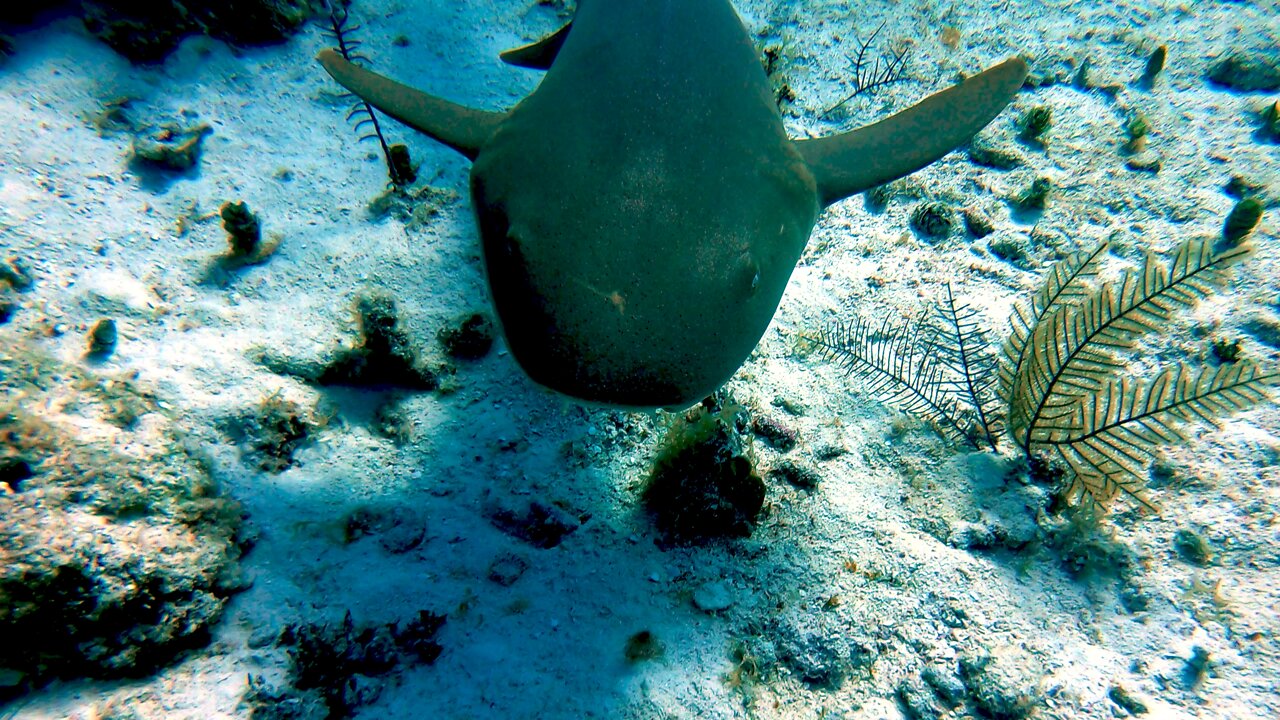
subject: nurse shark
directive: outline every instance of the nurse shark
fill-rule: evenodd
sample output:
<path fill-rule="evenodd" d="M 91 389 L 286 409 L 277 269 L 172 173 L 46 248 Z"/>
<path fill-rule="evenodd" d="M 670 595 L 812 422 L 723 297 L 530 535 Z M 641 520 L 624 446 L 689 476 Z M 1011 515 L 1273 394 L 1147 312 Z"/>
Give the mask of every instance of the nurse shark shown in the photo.
<path fill-rule="evenodd" d="M 337 82 L 382 111 L 471 159 L 470 186 L 492 301 L 511 354 L 533 381 L 587 402 L 624 407 L 684 407 L 714 392 L 743 364 L 766 330 L 821 211 L 832 203 L 918 170 L 967 142 L 1008 104 L 1027 75 L 1026 63 L 1014 57 L 870 126 L 828 137 L 794 140 L 788 138 L 768 79 L 751 37 L 728 0 L 579 0 L 571 22 L 543 40 L 502 54 L 508 63 L 547 71 L 535 91 L 504 113 L 469 108 L 390 80 L 325 49 L 317 59 Z"/>

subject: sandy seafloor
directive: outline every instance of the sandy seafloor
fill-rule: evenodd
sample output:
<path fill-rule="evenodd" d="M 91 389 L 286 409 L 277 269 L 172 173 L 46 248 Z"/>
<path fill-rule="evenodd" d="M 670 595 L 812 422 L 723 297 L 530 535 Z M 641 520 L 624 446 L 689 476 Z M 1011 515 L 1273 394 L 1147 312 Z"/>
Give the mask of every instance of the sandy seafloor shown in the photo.
<path fill-rule="evenodd" d="M 1233 47 L 1278 52 L 1280 12 L 1274 2 L 860 2 L 735 0 L 748 28 L 784 48 L 780 71 L 797 94 L 785 117 L 793 137 L 865 124 L 1016 52 L 1031 59 L 1034 72 L 1065 77 L 1087 56 L 1092 89 L 1060 83 L 1023 91 L 982 136 L 1020 153 L 1026 164 L 1008 172 L 977 166 L 959 151 L 905 180 L 882 212 L 853 197 L 825 211 L 763 342 L 727 387 L 738 401 L 795 429 L 802 441 L 787 454 L 755 442 L 764 469 L 790 458 L 816 468 L 823 481 L 811 492 L 769 478 L 765 513 L 750 539 L 662 550 L 637 497 L 664 424 L 660 414 L 583 407 L 531 384 L 501 347 L 479 362 L 458 364 L 453 392 L 415 394 L 403 402 L 412 437 L 399 446 L 368 428 L 376 396 L 316 389 L 253 362 L 256 348 L 313 359 L 353 338 L 352 298 L 370 286 L 390 291 L 423 351 L 439 356 L 434 332 L 461 312 L 488 308 L 463 158 L 389 120 L 385 129 L 420 161 L 420 182 L 458 194 L 419 228 L 365 212 L 386 181 L 373 144 L 356 142 L 335 86 L 312 59 L 326 41 L 314 27 L 277 46 L 244 50 L 193 37 L 161 65 L 133 67 L 69 19 L 19 33 L 0 75 L 0 252 L 24 258 L 37 278 L 0 338 L 28 335 L 64 361 L 81 363 L 85 328 L 110 308 L 122 331 L 116 354 L 95 372 L 133 372 L 212 458 L 221 488 L 244 504 L 260 538 L 243 563 L 254 585 L 231 599 L 210 643 L 149 678 L 120 682 L 58 681 L 0 708 L 0 717 L 247 718 L 241 699 L 249 674 L 280 681 L 287 655 L 266 641 L 290 622 L 392 622 L 429 610 L 448 614 L 437 662 L 398 669 L 358 718 L 902 718 L 926 668 L 954 681 L 959 660 L 990 655 L 1005 669 L 987 679 L 995 691 L 1033 696 L 1025 718 L 1125 717 L 1116 696 L 1139 697 L 1151 718 L 1280 718 L 1280 411 L 1273 403 L 1191 432 L 1189 444 L 1164 451 L 1165 479 L 1152 487 L 1162 511 L 1142 514 L 1120 501 L 1105 526 L 1126 570 L 1074 573 L 1050 539 L 1056 520 L 1035 515 L 1045 490 L 1002 478 L 1017 456 L 970 453 L 867 396 L 834 365 L 796 351 L 797 334 L 843 315 L 917 314 L 949 281 L 1003 339 L 1009 310 L 1058 255 L 1115 236 L 1112 269 L 1196 235 L 1216 235 L 1234 201 L 1221 190 L 1231 174 L 1249 178 L 1272 204 L 1280 197 L 1280 147 L 1256 139 L 1254 114 L 1275 95 L 1235 92 L 1206 82 L 1208 67 Z M 497 54 L 558 27 L 556 11 L 528 0 L 357 0 L 353 8 L 372 68 L 457 101 L 499 110 L 534 88 L 539 74 L 499 63 Z M 1280 261 L 1275 210 L 1268 210 L 1232 286 L 1138 349 L 1140 367 L 1183 359 L 1206 362 L 1211 340 L 1240 338 L 1247 358 L 1275 363 Z M 100 134 L 91 119 L 122 95 L 145 117 L 193 116 L 211 125 L 198 170 L 155 182 L 128 165 L 129 136 Z M 285 472 L 261 472 L 218 427 L 276 393 L 332 418 Z M 886 19 L 885 37 L 911 40 L 910 80 L 856 101 L 839 121 L 815 119 L 842 91 L 851 44 Z M 244 199 L 283 242 L 268 262 L 240 271 L 224 288 L 199 279 L 226 239 L 210 212 L 229 199 Z M 536 549 L 491 524 L 484 507 L 523 498 L 558 504 L 586 520 L 556 548 Z M 409 509 L 427 528 L 422 545 L 393 555 L 369 537 L 345 544 L 333 531 L 356 506 Z M 908 214 L 921 198 L 988 211 L 997 234 L 927 243 L 908 228 Z M 1128 170 L 1123 122 L 1135 108 L 1147 115 L 1159 173 Z M 828 688 L 806 683 L 779 647 L 844 664 L 846 678 Z M 1016 141 L 1014 119 L 1033 104 L 1052 107 L 1054 123 L 1043 150 Z M 1042 174 L 1058 187 L 1044 213 L 1014 216 L 1004 199 Z M 1026 536 L 1021 550 L 952 541 L 977 527 Z M 1132 84 L 1156 45 L 1168 44 L 1169 64 L 1151 91 Z M 626 638 L 645 629 L 663 643 L 659 659 L 625 661 Z M 1202 566 L 1175 549 L 1174 534 L 1186 528 L 1202 535 L 1214 552 Z M 1022 268 L 990 254 L 990 240 L 1034 238 Z M 489 579 L 491 564 L 513 554 L 528 567 L 509 587 Z M 729 608 L 708 614 L 690 601 L 707 584 L 728 593 Z M 744 652 L 760 676 L 733 682 Z M 1202 678 L 1188 668 L 1196 652 L 1208 652 Z M 954 49 L 939 40 L 943 26 L 961 31 Z"/>

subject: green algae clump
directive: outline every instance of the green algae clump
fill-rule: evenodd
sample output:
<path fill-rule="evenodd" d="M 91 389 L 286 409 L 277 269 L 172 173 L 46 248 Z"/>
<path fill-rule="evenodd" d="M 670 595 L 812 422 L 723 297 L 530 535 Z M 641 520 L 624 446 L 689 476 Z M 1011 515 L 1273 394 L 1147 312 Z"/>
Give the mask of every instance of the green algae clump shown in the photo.
<path fill-rule="evenodd" d="M 765 496 L 764 482 L 756 471 L 753 455 L 737 425 L 740 408 L 732 405 L 714 413 L 703 405 L 675 419 L 668 429 L 642 492 L 643 502 L 667 544 L 700 544 L 717 537 L 745 537 L 751 535 Z"/>

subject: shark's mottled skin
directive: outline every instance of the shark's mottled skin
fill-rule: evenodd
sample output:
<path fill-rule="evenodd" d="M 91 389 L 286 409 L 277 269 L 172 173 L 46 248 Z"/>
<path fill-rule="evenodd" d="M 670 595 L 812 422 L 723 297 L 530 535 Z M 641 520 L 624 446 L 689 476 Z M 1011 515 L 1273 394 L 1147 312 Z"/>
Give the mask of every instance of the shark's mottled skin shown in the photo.
<path fill-rule="evenodd" d="M 380 109 L 472 158 L 471 187 L 492 299 L 513 356 L 533 380 L 582 400 L 619 406 L 672 407 L 695 403 L 725 382 L 747 358 L 769 324 L 821 209 L 832 202 L 922 168 L 968 140 L 1007 104 L 1027 73 L 1022 60 L 1009 60 L 886 120 L 836 137 L 797 141 L 788 139 L 756 49 L 728 0 L 580 0 L 572 24 L 539 43 L 503 54 L 507 62 L 549 70 L 536 90 L 506 114 L 473 110 L 422 93 L 348 63 L 331 50 L 318 58 L 335 80 Z"/>

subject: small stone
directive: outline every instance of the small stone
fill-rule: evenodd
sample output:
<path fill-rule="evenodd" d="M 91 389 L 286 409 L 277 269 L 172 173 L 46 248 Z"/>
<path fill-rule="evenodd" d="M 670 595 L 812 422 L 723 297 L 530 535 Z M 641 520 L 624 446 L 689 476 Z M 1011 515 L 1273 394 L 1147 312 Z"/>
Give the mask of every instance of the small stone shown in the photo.
<path fill-rule="evenodd" d="M 1280 316 L 1270 312 L 1260 311 L 1252 315 L 1242 323 L 1241 329 L 1259 342 L 1274 348 L 1280 349 Z"/>
<path fill-rule="evenodd" d="M 26 263 L 16 256 L 0 261 L 0 281 L 18 291 L 24 291 L 30 289 L 34 283 L 34 277 Z"/>
<path fill-rule="evenodd" d="M 1038 177 L 1025 189 L 1010 199 L 1016 208 L 1026 211 L 1043 210 L 1046 206 L 1053 187 L 1052 181 L 1046 177 Z"/>
<path fill-rule="evenodd" d="M 955 674 L 950 672 L 945 673 L 932 665 L 923 670 L 921 677 L 930 688 L 949 705 L 953 707 L 961 703 L 966 694 L 965 686 Z"/>
<path fill-rule="evenodd" d="M 1167 45 L 1159 45 L 1152 53 L 1149 57 L 1140 80 L 1140 84 L 1149 87 L 1154 84 L 1155 79 L 1164 69 L 1167 58 Z"/>
<path fill-rule="evenodd" d="M 664 653 L 664 646 L 651 631 L 645 630 L 632 635 L 628 640 L 624 649 L 624 656 L 631 664 L 660 658 Z"/>
<path fill-rule="evenodd" d="M 1199 686 L 1209 674 L 1212 664 L 1212 657 L 1209 651 L 1201 646 L 1197 645 L 1192 648 L 1192 655 L 1186 659 L 1183 669 L 1183 682 L 1187 688 L 1194 688 Z"/>
<path fill-rule="evenodd" d="M 416 178 L 416 170 L 412 163 L 408 146 L 402 143 L 391 144 L 387 149 L 387 157 L 389 177 L 392 183 L 397 186 L 412 183 Z"/>
<path fill-rule="evenodd" d="M 271 627 L 264 626 L 254 629 L 247 641 L 247 646 L 252 649 L 259 649 L 273 645 L 276 641 L 279 635 L 279 631 Z"/>
<path fill-rule="evenodd" d="M 964 224 L 967 231 L 976 238 L 982 238 L 987 236 L 994 232 L 994 225 L 987 215 L 976 209 L 972 208 L 966 208 L 962 214 Z"/>
<path fill-rule="evenodd" d="M 988 250 L 996 257 L 1016 265 L 1025 263 L 1029 257 L 1026 238 L 1020 237 L 1010 237 L 1006 236 L 994 239 L 988 243 Z"/>
<path fill-rule="evenodd" d="M 1161 157 L 1152 151 L 1143 151 L 1127 158 L 1125 163 L 1127 168 L 1134 171 L 1141 172 L 1158 173 L 1162 167 Z"/>
<path fill-rule="evenodd" d="M 1121 685 L 1113 685 L 1108 692 L 1108 696 L 1114 703 L 1127 712 L 1132 715 L 1137 715 L 1146 714 L 1149 710 L 1147 703 L 1137 694 Z"/>
<path fill-rule="evenodd" d="M 1223 191 L 1229 196 L 1238 200 L 1242 200 L 1248 197 L 1252 197 L 1260 195 L 1265 188 L 1262 184 L 1238 174 L 1233 174 L 1223 186 Z"/>
<path fill-rule="evenodd" d="M 1009 170 L 1021 166 L 1024 161 L 1016 151 L 975 143 L 970 146 L 968 153 L 970 161 L 977 165 L 1002 170 Z"/>
<path fill-rule="evenodd" d="M 421 545 L 426 533 L 426 528 L 420 520 L 406 513 L 403 521 L 388 529 L 378 537 L 378 544 L 389 554 L 403 554 Z"/>
<path fill-rule="evenodd" d="M 1190 563 L 1200 567 L 1205 567 L 1213 561 L 1214 554 L 1211 546 L 1204 536 L 1192 529 L 1182 528 L 1175 533 L 1173 541 L 1174 548 L 1183 559 Z"/>
<path fill-rule="evenodd" d="M 1050 106 L 1034 106 L 1027 111 L 1018 119 L 1019 137 L 1027 141 L 1039 141 L 1042 135 L 1052 127 L 1052 111 Z"/>
<path fill-rule="evenodd" d="M 1234 52 L 1215 65 L 1208 76 L 1213 83 L 1243 92 L 1268 92 L 1280 90 L 1280 62 L 1274 54 Z"/>
<path fill-rule="evenodd" d="M 1263 213 L 1262 203 L 1251 197 L 1246 197 L 1238 202 L 1229 213 L 1224 223 L 1223 232 L 1223 240 L 1230 247 L 1235 247 L 1252 232 L 1259 222 Z"/>
<path fill-rule="evenodd" d="M 990 527 L 984 524 L 964 521 L 958 521 L 952 524 L 948 537 L 948 543 L 954 547 L 967 550 L 987 550 L 996 546 L 996 536 Z"/>
<path fill-rule="evenodd" d="M 578 519 L 553 504 L 534 500 L 523 503 L 513 498 L 505 501 L 494 500 L 488 503 L 483 512 L 493 526 L 511 536 L 543 549 L 548 549 L 559 545 L 566 536 L 577 530 L 581 523 Z"/>
<path fill-rule="evenodd" d="M 91 358 L 104 358 L 110 355 L 115 349 L 118 339 L 118 333 L 115 321 L 109 318 L 105 318 L 98 321 L 93 325 L 88 334 L 87 353 Z"/>
<path fill-rule="evenodd" d="M 708 613 L 722 612 L 732 606 L 735 601 L 730 586 L 724 581 L 711 581 L 700 586 L 694 591 L 692 599 L 696 608 Z"/>
<path fill-rule="evenodd" d="M 242 201 L 224 203 L 220 209 L 220 215 L 223 227 L 228 235 L 228 242 L 231 254 L 237 257 L 250 256 L 256 253 L 261 239 L 261 227 L 259 217 Z"/>
<path fill-rule="evenodd" d="M 22 685 L 26 677 L 24 673 L 16 670 L 5 668 L 0 668 L 0 688 L 16 688 Z"/>

